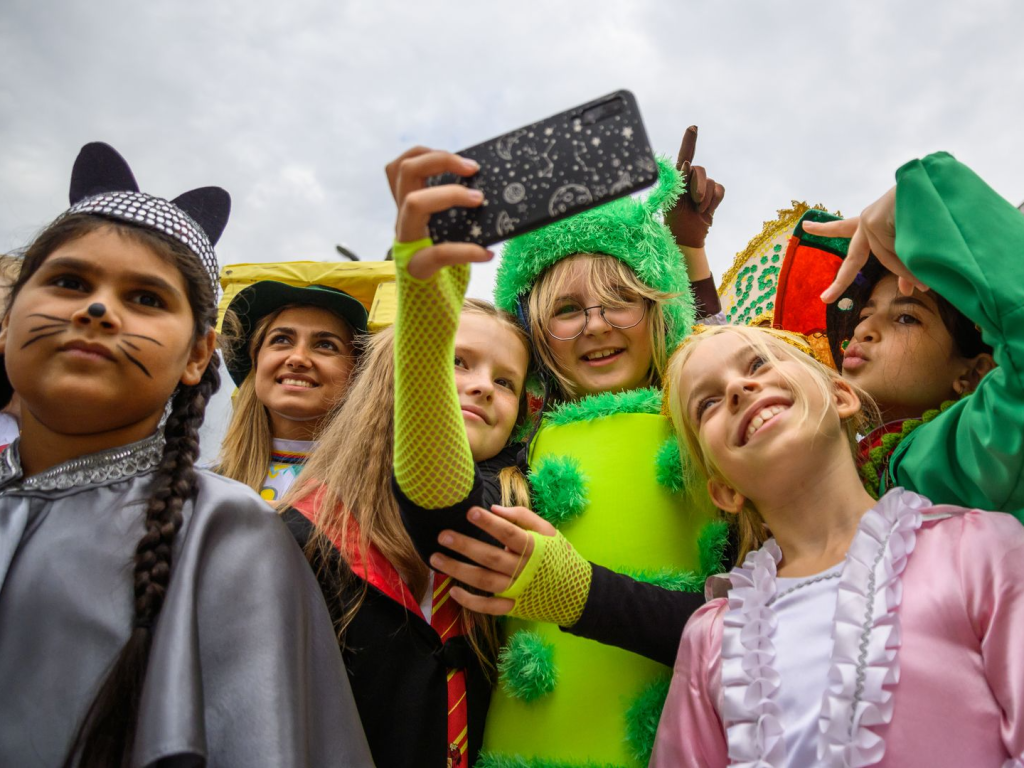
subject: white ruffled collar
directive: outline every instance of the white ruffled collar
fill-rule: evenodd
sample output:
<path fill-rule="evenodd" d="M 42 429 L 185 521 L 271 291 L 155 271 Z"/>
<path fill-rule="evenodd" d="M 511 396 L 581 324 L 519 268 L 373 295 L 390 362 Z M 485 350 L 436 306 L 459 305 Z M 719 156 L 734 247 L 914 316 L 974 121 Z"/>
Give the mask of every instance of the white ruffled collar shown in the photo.
<path fill-rule="evenodd" d="M 884 495 L 862 518 L 845 560 L 833 629 L 834 644 L 819 723 L 818 759 L 821 766 L 871 766 L 882 760 L 885 743 L 871 728 L 891 722 L 895 685 L 899 679 L 901 576 L 930 502 L 917 494 L 897 488 Z M 748 554 L 742 566 L 733 569 L 722 638 L 722 720 L 726 729 L 730 765 L 745 768 L 768 768 L 786 764 L 784 729 L 776 697 L 780 684 L 772 638 L 778 620 L 772 607 L 776 591 L 777 566 L 782 554 L 775 540 L 769 540 L 760 550 Z"/>

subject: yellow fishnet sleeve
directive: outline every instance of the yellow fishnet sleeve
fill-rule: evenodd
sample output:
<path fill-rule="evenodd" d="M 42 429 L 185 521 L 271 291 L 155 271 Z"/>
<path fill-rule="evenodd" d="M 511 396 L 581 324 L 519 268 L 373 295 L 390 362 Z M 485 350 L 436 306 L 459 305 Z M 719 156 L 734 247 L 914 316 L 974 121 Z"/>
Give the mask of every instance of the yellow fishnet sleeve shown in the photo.
<path fill-rule="evenodd" d="M 468 264 L 443 268 L 428 280 L 420 280 L 410 276 L 407 269 L 409 261 L 416 252 L 433 244 L 429 238 L 410 243 L 394 243 L 393 254 L 396 265 L 397 312 L 395 326 L 395 400 L 394 473 L 399 487 L 413 504 L 430 510 L 449 507 L 465 499 L 472 489 L 475 469 L 455 386 L 454 371 L 455 336 L 469 276 Z"/>
<path fill-rule="evenodd" d="M 507 589 L 495 595 L 515 599 L 515 604 L 509 615 L 514 617 L 556 624 L 565 627 L 573 626 L 581 616 L 588 597 L 592 578 L 592 565 L 579 554 L 560 532 L 551 537 L 530 530 L 534 543 L 534 548 L 521 572 Z"/>

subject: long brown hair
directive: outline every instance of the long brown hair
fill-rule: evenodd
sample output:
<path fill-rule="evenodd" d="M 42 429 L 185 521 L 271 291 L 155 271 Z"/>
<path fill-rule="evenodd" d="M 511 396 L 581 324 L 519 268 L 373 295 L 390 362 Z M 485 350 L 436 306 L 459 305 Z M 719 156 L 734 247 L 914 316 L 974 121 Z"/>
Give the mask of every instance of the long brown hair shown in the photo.
<path fill-rule="evenodd" d="M 313 533 L 306 546 L 306 557 L 320 569 L 329 568 L 334 551 L 359 551 L 365 563 L 367 549 L 372 545 L 393 565 L 418 601 L 424 596 L 430 572 L 417 553 L 405 529 L 392 492 L 394 415 L 394 329 L 387 329 L 370 338 L 362 352 L 347 398 L 320 436 L 319 445 L 280 505 L 281 510 L 313 494 L 313 505 L 318 511 Z M 493 673 L 498 641 L 495 619 L 463 609 L 460 616 L 468 639 L 488 676 Z M 346 607 L 335 625 L 340 643 L 344 644 L 346 630 L 364 602 L 369 586 L 347 569 L 336 575 L 339 587 L 336 597 Z M 503 504 L 529 504 L 528 484 L 517 467 L 509 467 L 499 473 Z M 484 301 L 468 298 L 462 311 L 491 317 L 513 332 L 529 354 L 529 341 L 524 331 L 510 316 Z M 360 591 L 356 599 L 346 603 L 344 595 L 357 581 Z M 520 406 L 520 419 L 525 415 L 525 386 Z M 354 532 L 353 521 L 358 525 L 358 541 L 351 541 Z"/>
<path fill-rule="evenodd" d="M 206 405 L 219 386 L 218 357 L 214 354 L 198 384 L 191 386 L 180 385 L 173 396 L 171 411 L 164 428 L 165 446 L 161 461 L 150 482 L 150 492 L 143 514 L 145 532 L 134 551 L 132 595 L 133 615 L 129 638 L 120 651 L 81 722 L 64 762 L 65 767 L 104 768 L 129 765 L 136 732 L 138 713 L 154 632 L 173 573 L 172 552 L 175 539 L 183 521 L 181 509 L 196 489 L 194 464 L 199 452 L 199 428 L 203 422 Z M 43 231 L 25 252 L 22 268 L 8 298 L 5 315 L 9 312 L 23 287 L 55 249 L 95 231 L 106 229 L 147 248 L 182 272 L 194 321 L 192 342 L 198 341 L 213 326 L 216 314 L 213 288 L 197 256 L 183 244 L 149 229 L 88 215 L 78 214 L 60 218 Z"/>
<path fill-rule="evenodd" d="M 302 472 L 279 505 L 283 509 L 314 494 L 313 506 L 317 511 L 313 534 L 306 545 L 306 557 L 320 571 L 331 567 L 332 554 L 358 551 L 364 563 L 371 544 L 390 562 L 418 601 L 425 595 L 430 570 L 417 553 L 404 526 L 392 491 L 394 410 L 394 332 L 391 328 L 381 331 L 367 341 L 346 400 L 321 435 L 319 443 Z M 346 631 L 365 600 L 369 585 L 346 568 L 340 573 L 332 573 L 320 583 L 336 582 L 339 586 L 335 599 L 346 607 L 335 624 L 339 642 L 344 646 Z M 487 672 L 492 669 L 498 645 L 494 619 L 460 611 L 467 636 Z M 345 595 L 355 583 L 360 590 L 357 599 L 346 601 Z M 354 521 L 358 527 L 358 540 L 353 541 Z"/>

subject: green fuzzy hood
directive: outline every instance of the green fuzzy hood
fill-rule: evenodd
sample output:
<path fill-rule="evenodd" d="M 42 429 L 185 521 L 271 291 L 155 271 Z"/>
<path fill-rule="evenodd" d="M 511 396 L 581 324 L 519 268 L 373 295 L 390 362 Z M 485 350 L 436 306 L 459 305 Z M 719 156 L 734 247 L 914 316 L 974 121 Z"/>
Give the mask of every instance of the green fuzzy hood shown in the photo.
<path fill-rule="evenodd" d="M 685 188 L 681 176 L 668 160 L 658 157 L 659 181 L 651 193 L 643 200 L 628 197 L 619 199 L 510 240 L 505 245 L 496 278 L 495 305 L 515 315 L 518 299 L 528 293 L 542 272 L 564 258 L 581 253 L 595 253 L 609 255 L 622 260 L 649 287 L 676 296 L 662 305 L 668 328 L 666 339 L 670 353 L 689 333 L 694 321 L 694 307 L 684 261 L 670 230 L 663 222 L 663 213 L 671 208 Z"/>

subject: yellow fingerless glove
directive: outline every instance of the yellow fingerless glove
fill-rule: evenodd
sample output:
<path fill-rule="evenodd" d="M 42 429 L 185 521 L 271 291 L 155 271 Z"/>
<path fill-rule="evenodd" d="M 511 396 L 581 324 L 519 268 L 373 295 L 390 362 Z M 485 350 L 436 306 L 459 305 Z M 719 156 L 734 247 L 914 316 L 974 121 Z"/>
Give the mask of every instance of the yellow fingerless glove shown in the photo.
<path fill-rule="evenodd" d="M 396 270 L 398 309 L 395 325 L 394 473 L 400 489 L 417 506 L 427 509 L 440 509 L 456 504 L 467 497 L 473 486 L 475 468 L 455 385 L 454 346 L 464 295 L 469 279 L 469 265 L 459 265 L 443 268 L 425 281 L 410 276 L 406 267 L 416 253 L 432 244 L 429 238 L 410 243 L 395 243 L 393 248 Z"/>
<path fill-rule="evenodd" d="M 495 596 L 515 599 L 515 604 L 509 615 L 514 617 L 557 624 L 565 627 L 572 626 L 580 619 L 588 597 L 592 576 L 592 565 L 578 553 L 559 531 L 554 537 L 530 531 L 535 545 L 522 571 L 509 587 Z"/>

